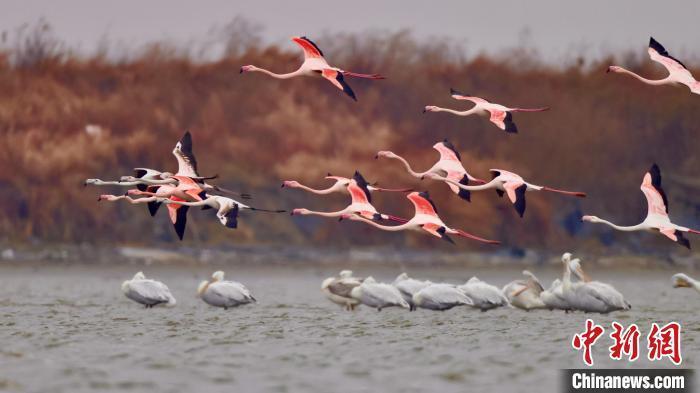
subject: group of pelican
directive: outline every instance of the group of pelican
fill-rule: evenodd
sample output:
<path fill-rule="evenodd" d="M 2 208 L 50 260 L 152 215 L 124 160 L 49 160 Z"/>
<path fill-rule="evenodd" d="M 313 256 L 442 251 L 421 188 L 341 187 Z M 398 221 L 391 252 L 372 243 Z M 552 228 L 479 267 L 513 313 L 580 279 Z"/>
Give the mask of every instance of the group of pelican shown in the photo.
<path fill-rule="evenodd" d="M 224 271 L 217 271 L 212 274 L 211 280 L 202 281 L 197 288 L 197 295 L 206 303 L 212 306 L 226 309 L 256 302 L 250 291 L 240 282 L 224 280 Z M 137 272 L 131 280 L 124 281 L 121 287 L 122 291 L 127 298 L 143 305 L 147 308 L 161 305 L 171 307 L 176 306 L 176 300 L 166 285 L 162 282 L 146 278 L 143 272 Z"/>
<path fill-rule="evenodd" d="M 418 308 L 434 310 L 446 310 L 459 306 L 467 306 L 485 311 L 506 306 L 527 310 L 541 309 L 606 313 L 619 310 L 627 310 L 631 307 L 622 294 L 609 284 L 591 280 L 583 270 L 579 259 L 572 259 L 570 253 L 562 254 L 563 274 L 561 279 L 556 279 L 546 291 L 536 276 L 527 270 L 522 272 L 526 278 L 512 281 L 500 289 L 473 276 L 465 284 L 434 283 L 430 281 L 411 278 L 405 273 L 400 274 L 392 283 L 379 283 L 372 276 L 365 278 L 355 277 L 351 271 L 345 270 L 340 272 L 339 276 L 325 279 L 321 287 L 328 299 L 348 310 L 354 310 L 356 306 L 361 304 L 379 310 L 389 307 L 402 307 L 412 311 Z M 677 286 L 690 286 L 692 282 L 685 276 L 686 280 L 677 279 Z"/>

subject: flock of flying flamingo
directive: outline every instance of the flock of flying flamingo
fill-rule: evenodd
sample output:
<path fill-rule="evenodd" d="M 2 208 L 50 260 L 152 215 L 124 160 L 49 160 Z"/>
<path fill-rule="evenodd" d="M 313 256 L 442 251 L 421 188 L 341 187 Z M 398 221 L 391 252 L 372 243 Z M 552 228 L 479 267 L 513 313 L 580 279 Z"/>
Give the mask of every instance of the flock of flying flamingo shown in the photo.
<path fill-rule="evenodd" d="M 630 308 L 622 295 L 609 285 L 590 280 L 581 268 L 579 260 L 566 253 L 562 258 L 565 274 L 546 291 L 533 274 L 524 270 L 525 280 L 517 280 L 499 289 L 474 277 L 462 286 L 411 279 L 402 273 L 393 284 L 378 283 L 372 277 L 356 278 L 348 270 L 324 281 L 322 288 L 331 300 L 352 311 L 359 303 L 379 309 L 394 306 L 443 310 L 462 304 L 483 310 L 508 305 L 528 310 L 538 308 L 607 312 Z M 286 210 L 253 207 L 233 198 L 250 199 L 250 194 L 228 190 L 210 183 L 217 176 L 201 176 L 198 171 L 190 132 L 186 132 L 172 151 L 179 167 L 175 173 L 146 168 L 135 168 L 133 176 L 122 176 L 119 181 L 86 180 L 85 185 L 134 187 L 120 195 L 102 194 L 97 201 L 126 201 L 132 204 L 145 204 L 153 217 L 164 203 L 177 235 L 182 241 L 185 231 L 189 207 L 215 210 L 217 219 L 227 228 L 237 228 L 239 211 L 282 213 Z M 350 205 L 338 211 L 314 211 L 303 208 L 292 209 L 291 215 L 312 215 L 361 222 L 384 231 L 394 232 L 411 230 L 452 242 L 451 235 L 493 245 L 500 243 L 448 225 L 441 218 L 427 191 L 417 191 L 410 188 L 389 189 L 368 183 L 357 170 L 351 178 L 328 175 L 333 184 L 325 189 L 316 189 L 292 180 L 282 182 L 282 188 L 296 188 L 319 195 L 342 193 L 350 196 Z M 397 160 L 412 177 L 445 183 L 460 199 L 470 202 L 471 192 L 494 189 L 499 197 L 507 196 L 520 218 L 526 213 L 526 192 L 544 191 L 572 197 L 587 197 L 583 192 L 567 191 L 531 183 L 511 171 L 491 168 L 491 181 L 485 181 L 468 173 L 455 146 L 446 139 L 431 146 L 440 154 L 439 160 L 426 171 L 416 171 L 406 159 L 390 151 L 379 151 L 375 157 Z M 668 201 L 661 184 L 661 170 L 654 163 L 643 176 L 641 189 L 648 203 L 647 216 L 639 225 L 621 226 L 592 215 L 583 215 L 583 222 L 602 223 L 620 231 L 654 231 L 690 249 L 685 233 L 700 234 L 700 231 L 674 224 L 668 216 Z M 280 74 L 252 65 L 241 66 L 240 73 L 259 72 L 278 79 L 287 79 L 299 76 L 321 76 L 353 99 L 358 99 L 345 78 L 385 79 L 382 75 L 351 72 L 329 65 L 319 47 L 306 37 L 293 37 L 292 41 L 303 49 L 304 61 L 296 71 Z M 518 133 L 512 113 L 546 111 L 549 107 L 529 108 L 508 107 L 450 89 L 452 98 L 473 103 L 470 109 L 462 111 L 426 105 L 423 112 L 446 112 L 459 116 L 484 115 L 500 129 L 508 133 Z M 670 74 L 664 79 L 650 80 L 618 66 L 609 66 L 608 72 L 628 74 L 649 85 L 684 85 L 694 94 L 700 94 L 700 84 L 680 61 L 671 56 L 656 40 L 650 38 L 648 50 L 650 58 L 664 66 Z M 223 272 L 215 272 L 212 282 L 203 282 L 197 290 L 203 300 L 212 305 L 227 308 L 256 301 L 242 284 L 223 280 Z M 165 284 L 147 279 L 139 272 L 132 280 L 124 282 L 122 288 L 127 297 L 149 307 L 160 304 L 176 304 Z M 372 204 L 372 194 L 378 192 L 404 193 L 415 209 L 414 217 L 407 219 L 378 211 Z M 683 274 L 673 276 L 674 286 L 700 288 L 700 284 Z M 579 280 L 572 283 L 572 274 Z"/>

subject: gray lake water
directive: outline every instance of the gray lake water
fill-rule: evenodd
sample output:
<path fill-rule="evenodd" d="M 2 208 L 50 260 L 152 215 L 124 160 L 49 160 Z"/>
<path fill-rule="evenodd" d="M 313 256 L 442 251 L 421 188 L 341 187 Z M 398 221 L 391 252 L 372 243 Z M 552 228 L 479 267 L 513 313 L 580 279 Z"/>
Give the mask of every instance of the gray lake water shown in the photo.
<path fill-rule="evenodd" d="M 128 391 L 133 392 L 371 392 L 558 391 L 560 369 L 582 367 L 581 354 L 570 348 L 572 335 L 583 330 L 585 318 L 591 317 L 608 329 L 593 352 L 597 367 L 673 367 L 668 360 L 652 363 L 643 358 L 632 364 L 608 358 L 610 322 L 637 323 L 642 331 L 641 350 L 646 351 L 646 338 L 651 322 L 680 321 L 683 326 L 683 368 L 695 368 L 698 361 L 698 292 L 670 288 L 670 275 L 676 271 L 590 271 L 595 278 L 615 285 L 633 306 L 631 311 L 602 315 L 540 311 L 527 312 L 504 308 L 484 313 L 463 307 L 443 312 L 415 311 L 391 308 L 378 312 L 367 307 L 348 313 L 326 300 L 320 290 L 321 279 L 337 274 L 338 268 L 227 268 L 227 278 L 244 282 L 257 298 L 259 303 L 226 311 L 208 306 L 195 297 L 196 285 L 212 273 L 213 267 L 36 265 L 38 266 L 0 265 L 0 390 L 30 392 Z M 168 284 L 178 303 L 176 307 L 147 309 L 123 297 L 119 285 L 139 270 Z M 520 276 L 520 269 L 503 270 L 410 269 L 412 276 L 461 284 L 473 274 L 499 287 Z M 356 274 L 391 282 L 400 271 L 386 268 L 356 269 Z M 547 287 L 558 271 L 533 269 Z"/>

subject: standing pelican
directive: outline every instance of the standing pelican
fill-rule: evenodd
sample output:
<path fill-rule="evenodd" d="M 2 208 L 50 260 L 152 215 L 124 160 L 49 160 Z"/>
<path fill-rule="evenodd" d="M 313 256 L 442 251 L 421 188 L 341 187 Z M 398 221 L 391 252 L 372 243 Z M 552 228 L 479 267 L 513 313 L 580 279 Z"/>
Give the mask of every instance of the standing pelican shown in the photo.
<path fill-rule="evenodd" d="M 470 298 L 473 303 L 473 307 L 485 312 L 486 311 L 495 308 L 509 305 L 508 300 L 501 290 L 495 286 L 482 281 L 476 277 L 472 277 L 464 284 L 458 287 L 466 296 Z"/>
<path fill-rule="evenodd" d="M 619 226 L 609 221 L 599 218 L 596 216 L 584 215 L 581 221 L 595 223 L 601 223 L 609 226 L 619 231 L 629 232 L 634 231 L 657 231 L 673 241 L 689 249 L 690 249 L 690 241 L 682 235 L 687 232 L 700 235 L 700 231 L 678 225 L 671 222 L 668 213 L 668 199 L 661 185 L 661 174 L 660 169 L 657 164 L 653 164 L 649 171 L 645 174 L 640 188 L 644 195 L 647 201 L 647 217 L 639 224 L 631 226 Z"/>
<path fill-rule="evenodd" d="M 389 284 L 375 282 L 376 280 L 372 276 L 365 278 L 362 284 L 353 288 L 350 292 L 351 297 L 358 300 L 363 304 L 370 307 L 375 308 L 380 311 L 384 308 L 395 306 L 411 309 L 409 304 L 405 301 L 397 288 Z"/>
<path fill-rule="evenodd" d="M 345 82 L 345 76 L 357 77 L 371 79 L 384 79 L 384 77 L 378 74 L 361 74 L 343 70 L 339 68 L 330 66 L 324 57 L 323 53 L 316 44 L 306 37 L 291 37 L 292 41 L 299 45 L 302 49 L 304 53 L 304 62 L 297 70 L 290 73 L 279 74 L 251 65 L 245 65 L 240 68 L 240 73 L 249 72 L 260 72 L 277 79 L 287 79 L 299 76 L 321 76 L 330 82 L 339 89 L 344 92 L 354 100 L 357 101 L 354 93 L 350 86 Z"/>
<path fill-rule="evenodd" d="M 348 270 L 344 270 L 340 272 L 339 277 L 330 277 L 324 280 L 321 287 L 322 290 L 330 301 L 344 307 L 347 311 L 353 311 L 360 302 L 359 300 L 352 297 L 351 294 L 352 289 L 362 284 L 363 279 L 354 277 L 352 271 Z"/>
<path fill-rule="evenodd" d="M 413 296 L 418 292 L 424 288 L 432 284 L 430 281 L 422 281 L 411 278 L 404 272 L 399 275 L 395 280 L 393 284 L 399 291 L 405 300 L 409 303 L 411 312 L 417 308 L 413 302 Z"/>
<path fill-rule="evenodd" d="M 463 292 L 452 284 L 437 283 L 439 284 L 432 284 L 422 289 L 413 295 L 413 303 L 416 307 L 441 311 L 448 310 L 457 306 L 471 306 L 475 303 Z"/>
<path fill-rule="evenodd" d="M 423 172 L 417 172 L 413 170 L 408 162 L 402 157 L 390 151 L 380 151 L 375 155 L 375 159 L 382 157 L 399 160 L 411 176 L 422 179 L 430 174 L 449 179 L 462 185 L 467 185 L 471 183 L 478 184 L 485 184 L 486 182 L 469 174 L 461 163 L 461 156 L 452 143 L 446 139 L 437 143 L 432 147 L 440 153 L 440 159 L 432 167 Z M 470 201 L 470 192 L 455 185 L 449 182 L 445 182 L 450 188 L 452 192 L 456 194 L 465 201 Z"/>
<path fill-rule="evenodd" d="M 566 268 L 562 285 L 562 291 L 564 298 L 569 305 L 571 309 L 587 312 L 607 313 L 618 310 L 626 310 L 631 308 L 630 304 L 624 300 L 622 294 L 610 285 L 595 281 L 590 281 L 582 270 L 579 259 L 570 260 L 570 254 L 567 253 L 562 256 L 562 261 Z M 585 279 L 581 282 L 573 283 L 571 280 L 571 272 L 576 272 Z"/>
<path fill-rule="evenodd" d="M 697 81 L 683 63 L 670 55 L 664 47 L 652 37 L 650 37 L 648 49 L 648 54 L 652 60 L 664 66 L 669 73 L 668 77 L 657 80 L 651 80 L 643 77 L 633 72 L 618 66 L 612 66 L 608 67 L 607 72 L 621 73 L 630 75 L 644 83 L 650 85 L 666 85 L 685 86 L 690 89 L 691 93 L 700 94 L 700 82 Z"/>
<path fill-rule="evenodd" d="M 692 288 L 699 292 L 700 292 L 700 283 L 696 280 L 690 277 L 683 273 L 677 273 L 672 276 L 673 286 L 675 288 L 684 288 L 682 287 Z"/>
<path fill-rule="evenodd" d="M 540 295 L 544 289 L 543 288 L 536 276 L 527 270 L 525 270 L 521 273 L 528 278 L 525 280 L 515 280 L 505 286 L 502 291 L 512 306 L 528 311 L 534 309 L 538 309 L 545 308 L 545 305 L 540 298 Z"/>
<path fill-rule="evenodd" d="M 230 307 L 235 307 L 249 303 L 256 302 L 256 300 L 245 286 L 239 282 L 231 281 L 224 281 L 224 271 L 217 271 L 212 274 L 212 281 L 202 281 L 197 290 L 198 296 L 206 303 L 212 306 L 224 308 L 226 310 Z"/>
<path fill-rule="evenodd" d="M 510 133 L 517 133 L 518 129 L 513 120 L 512 113 L 517 112 L 539 112 L 548 110 L 550 107 L 545 107 L 529 109 L 523 108 L 512 108 L 490 102 L 482 98 L 466 95 L 451 88 L 450 93 L 452 97 L 457 100 L 463 100 L 470 101 L 475 104 L 471 109 L 464 111 L 458 111 L 451 109 L 443 108 L 435 106 L 426 106 L 422 112 L 447 112 L 459 116 L 468 116 L 474 114 L 490 117 L 488 119 L 500 129 Z"/>
<path fill-rule="evenodd" d="M 454 180 L 432 173 L 427 174 L 426 177 L 447 182 L 463 190 L 474 191 L 494 189 L 499 197 L 503 197 L 505 193 L 510 200 L 519 216 L 523 217 L 526 207 L 525 193 L 535 191 L 544 191 L 582 198 L 587 196 L 582 192 L 566 191 L 544 186 L 536 185 L 525 181 L 520 175 L 501 169 L 490 169 L 493 178 L 490 182 L 481 185 L 469 186 L 455 182 Z"/>
<path fill-rule="evenodd" d="M 143 305 L 147 308 L 151 308 L 158 305 L 175 306 L 176 302 L 168 287 L 161 282 L 146 278 L 142 272 L 137 272 L 131 280 L 124 281 L 121 286 L 122 291 L 127 298 Z"/>

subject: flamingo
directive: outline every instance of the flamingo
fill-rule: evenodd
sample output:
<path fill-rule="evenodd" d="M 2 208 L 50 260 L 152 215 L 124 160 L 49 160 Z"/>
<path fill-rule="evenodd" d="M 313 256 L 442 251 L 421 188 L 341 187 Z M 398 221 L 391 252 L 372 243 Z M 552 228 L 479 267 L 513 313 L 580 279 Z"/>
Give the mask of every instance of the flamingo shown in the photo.
<path fill-rule="evenodd" d="M 379 312 L 384 308 L 395 306 L 410 309 L 409 305 L 403 298 L 398 289 L 391 285 L 383 283 L 379 283 L 371 276 L 365 279 L 362 284 L 353 288 L 350 292 L 351 297 L 357 300 L 368 307 L 376 308 Z"/>
<path fill-rule="evenodd" d="M 399 275 L 395 280 L 393 284 L 400 292 L 403 297 L 409 304 L 410 308 L 408 310 L 413 311 L 417 308 L 413 302 L 413 296 L 418 292 L 424 288 L 432 284 L 432 282 L 428 281 L 422 281 L 411 278 L 404 272 Z"/>
<path fill-rule="evenodd" d="M 512 112 L 539 112 L 549 110 L 549 107 L 531 108 L 512 108 L 490 102 L 482 98 L 466 95 L 451 88 L 450 93 L 453 99 L 472 101 L 475 105 L 470 109 L 465 111 L 461 111 L 435 106 L 425 106 L 423 113 L 430 112 L 447 112 L 459 116 L 468 116 L 474 114 L 488 116 L 490 121 L 500 129 L 510 133 L 517 133 L 518 129 L 516 125 L 513 121 Z"/>
<path fill-rule="evenodd" d="M 250 194 L 236 192 L 210 184 L 204 181 L 217 178 L 217 175 L 211 176 L 199 176 L 197 169 L 197 162 L 194 155 L 192 137 L 190 132 L 186 131 L 182 138 L 177 142 L 172 152 L 178 163 L 178 170 L 174 175 L 185 176 L 191 178 L 201 185 L 204 190 L 209 191 L 214 191 L 241 197 L 243 199 L 251 199 Z M 152 185 L 164 185 L 166 184 L 177 185 L 177 179 L 173 178 L 173 174 L 169 172 L 164 172 L 149 168 L 134 168 L 134 175 L 130 176 L 122 176 L 119 181 L 104 181 L 100 179 L 87 179 L 83 185 L 95 185 L 100 186 L 107 185 L 130 186 L 135 186 L 142 191 L 146 191 L 147 186 Z M 153 216 L 157 211 L 157 207 L 155 210 L 150 210 Z"/>
<path fill-rule="evenodd" d="M 451 179 L 430 173 L 426 174 L 426 177 L 447 182 L 463 190 L 472 191 L 476 191 L 490 189 L 495 189 L 500 198 L 506 193 L 519 216 L 523 217 L 526 207 L 525 193 L 531 191 L 547 191 L 575 197 L 586 197 L 586 193 L 560 190 L 546 186 L 540 186 L 527 182 L 520 176 L 512 172 L 500 169 L 490 169 L 493 179 L 489 182 L 481 185 L 471 186 L 461 184 Z"/>
<path fill-rule="evenodd" d="M 525 270 L 521 273 L 528 278 L 525 280 L 515 280 L 505 286 L 502 291 L 512 306 L 528 311 L 534 309 L 538 309 L 545 308 L 545 305 L 540 298 L 540 295 L 544 290 L 540 282 L 534 274 L 527 270 Z"/>
<path fill-rule="evenodd" d="M 261 72 L 277 79 L 287 79 L 299 76 L 313 76 L 320 75 L 349 96 L 354 100 L 357 101 L 355 94 L 345 80 L 346 76 L 370 79 L 386 79 L 378 74 L 364 74 L 347 71 L 329 65 L 325 59 L 323 53 L 316 44 L 306 37 L 292 37 L 291 40 L 301 47 L 304 53 L 304 61 L 300 67 L 295 71 L 283 74 L 278 74 L 253 65 L 245 65 L 240 68 L 240 73 L 249 72 Z"/>
<path fill-rule="evenodd" d="M 202 281 L 197 290 L 198 296 L 206 303 L 212 306 L 224 308 L 226 310 L 231 307 L 235 307 L 255 302 L 256 300 L 245 286 L 239 282 L 231 281 L 224 281 L 224 271 L 217 271 L 212 274 L 212 281 Z"/>
<path fill-rule="evenodd" d="M 379 229 L 386 231 L 392 231 L 414 230 L 432 235 L 452 243 L 454 243 L 448 235 L 452 234 L 458 236 L 490 244 L 500 244 L 499 241 L 484 239 L 461 230 L 448 227 L 439 217 L 434 204 L 431 200 L 427 192 L 412 192 L 406 196 L 412 203 L 415 209 L 415 213 L 414 217 L 402 224 L 395 226 L 387 226 L 379 224 L 359 214 L 345 214 L 340 218 L 347 218 L 352 220 L 365 222 Z"/>
<path fill-rule="evenodd" d="M 700 231 L 677 225 L 671 222 L 668 213 L 668 202 L 667 197 L 661 185 L 661 172 L 658 164 L 653 164 L 649 171 L 645 174 L 640 188 L 644 194 L 648 205 L 646 218 L 640 224 L 629 226 L 620 226 L 596 216 L 586 215 L 582 216 L 582 222 L 601 223 L 609 226 L 619 231 L 629 232 L 636 231 L 657 231 L 673 241 L 689 249 L 690 249 L 690 241 L 682 235 L 686 232 L 700 235 Z"/>
<path fill-rule="evenodd" d="M 334 180 L 334 183 L 330 186 L 324 189 L 315 189 L 302 184 L 294 180 L 287 180 L 282 183 L 281 188 L 298 188 L 319 195 L 324 195 L 334 193 L 342 193 L 349 194 L 348 187 L 352 179 L 339 176 L 335 176 L 329 173 L 328 173 L 325 179 Z M 410 192 L 414 190 L 410 188 L 392 189 L 376 187 L 377 183 L 372 184 L 368 184 L 367 189 L 371 192 Z"/>
<path fill-rule="evenodd" d="M 683 273 L 677 273 L 672 276 L 673 288 L 682 288 L 684 287 L 691 288 L 699 292 L 700 292 L 700 282 L 694 279 Z"/>
<path fill-rule="evenodd" d="M 495 308 L 509 305 L 508 300 L 500 289 L 495 286 L 482 281 L 476 277 L 471 277 L 465 284 L 456 287 L 466 294 L 465 295 L 471 299 L 473 303 L 473 307 L 478 308 L 482 311 L 486 311 Z"/>
<path fill-rule="evenodd" d="M 142 272 L 137 272 L 131 280 L 124 281 L 121 286 L 122 291 L 127 298 L 143 305 L 147 308 L 151 308 L 158 305 L 174 306 L 176 302 L 168 287 L 161 282 L 146 278 Z"/>
<path fill-rule="evenodd" d="M 233 229 L 237 228 L 237 218 L 240 210 L 247 210 L 274 213 L 283 213 L 287 211 L 280 209 L 276 210 L 272 210 L 253 207 L 246 205 L 231 198 L 214 195 L 210 195 L 199 201 L 190 202 L 171 198 L 161 201 L 169 205 L 178 205 L 186 207 L 199 207 L 217 209 L 216 215 L 222 225 Z"/>
<path fill-rule="evenodd" d="M 131 189 L 127 191 L 126 195 L 118 196 L 106 194 L 98 196 L 98 201 L 106 200 L 112 202 L 124 199 L 133 204 L 147 203 L 150 211 L 154 214 L 160 204 L 168 200 L 189 202 L 196 201 L 201 201 L 206 195 L 204 191 L 195 181 L 188 177 L 175 175 L 171 176 L 179 182 L 177 186 L 170 185 L 154 186 L 150 186 L 147 191 L 142 191 L 138 189 Z M 173 224 L 176 233 L 179 239 L 183 240 L 187 219 L 186 213 L 190 207 L 174 204 L 168 204 L 168 210 L 170 219 Z M 145 198 L 133 199 L 128 195 L 139 195 L 148 196 Z"/>
<path fill-rule="evenodd" d="M 693 76 L 683 63 L 670 55 L 662 45 L 652 37 L 650 37 L 648 49 L 648 54 L 652 60 L 664 66 L 669 73 L 669 75 L 663 79 L 651 80 L 643 77 L 631 71 L 625 69 L 619 66 L 609 66 L 606 72 L 621 73 L 630 75 L 646 84 L 655 86 L 662 85 L 673 85 L 677 86 L 682 85 L 688 87 L 693 94 L 700 94 L 700 83 Z"/>
<path fill-rule="evenodd" d="M 347 214 L 359 214 L 368 219 L 373 220 L 388 220 L 401 223 L 406 223 L 405 219 L 385 214 L 378 213 L 376 209 L 371 203 L 371 196 L 367 182 L 357 170 L 352 178 L 346 187 L 351 197 L 351 204 L 342 210 L 331 212 L 326 212 L 312 211 L 308 209 L 302 208 L 293 209 L 291 215 L 316 215 L 326 217 L 341 217 Z"/>
<path fill-rule="evenodd" d="M 444 311 L 459 306 L 472 306 L 474 303 L 465 293 L 453 285 L 449 284 L 440 283 L 436 284 L 432 284 L 422 289 L 413 295 L 413 304 L 417 307 L 433 310 Z"/>
<path fill-rule="evenodd" d="M 562 260 L 566 268 L 562 285 L 562 289 L 563 297 L 569 305 L 571 309 L 589 312 L 607 313 L 618 310 L 627 310 L 631 308 L 630 304 L 626 302 L 622 294 L 610 285 L 596 281 L 592 281 L 586 276 L 581 267 L 578 259 L 570 260 L 570 254 L 567 253 L 563 255 Z M 571 276 L 572 271 L 577 272 L 578 275 L 584 279 L 580 282 L 572 283 Z"/>
<path fill-rule="evenodd" d="M 362 284 L 363 279 L 354 277 L 352 271 L 348 270 L 344 270 L 339 273 L 339 277 L 330 277 L 324 280 L 321 287 L 322 290 L 330 301 L 344 307 L 348 311 L 354 310 L 356 306 L 360 304 L 360 301 L 352 297 L 351 294 L 352 289 Z"/>
<path fill-rule="evenodd" d="M 413 170 L 408 162 L 402 157 L 390 151 L 380 151 L 375 155 L 375 159 L 382 157 L 399 160 L 404 166 L 409 174 L 414 177 L 421 179 L 431 174 L 447 178 L 462 185 L 467 185 L 471 182 L 477 184 L 485 184 L 486 182 L 469 174 L 461 163 L 461 156 L 452 143 L 446 139 L 433 145 L 433 148 L 439 152 L 441 158 L 431 168 L 423 172 L 417 172 Z M 466 201 L 470 201 L 470 192 L 446 181 L 446 183 L 453 192 Z"/>

